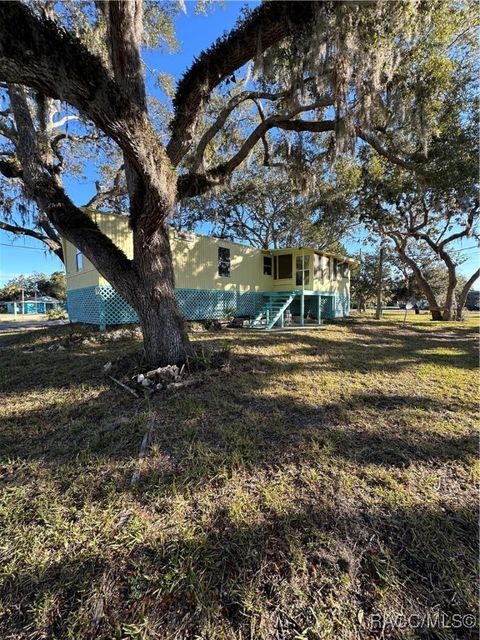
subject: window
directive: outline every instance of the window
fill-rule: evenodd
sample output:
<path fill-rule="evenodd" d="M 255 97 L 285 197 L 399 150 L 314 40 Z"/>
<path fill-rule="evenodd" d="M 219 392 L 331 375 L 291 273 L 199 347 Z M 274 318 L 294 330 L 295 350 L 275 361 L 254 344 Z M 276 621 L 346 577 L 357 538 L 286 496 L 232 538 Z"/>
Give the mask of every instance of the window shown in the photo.
<path fill-rule="evenodd" d="M 222 277 L 230 277 L 231 273 L 231 268 L 230 249 L 222 247 L 219 247 L 218 252 L 218 275 Z"/>
<path fill-rule="evenodd" d="M 76 270 L 79 271 L 83 269 L 84 267 L 84 257 L 82 253 L 78 250 L 76 252 Z"/>
<path fill-rule="evenodd" d="M 297 256 L 296 261 L 296 285 L 305 285 L 309 284 L 310 277 L 309 260 L 309 256 Z"/>
<path fill-rule="evenodd" d="M 264 256 L 263 261 L 263 274 L 265 275 L 272 276 L 272 257 L 268 256 Z"/>
<path fill-rule="evenodd" d="M 341 266 L 341 274 L 342 278 L 348 278 L 349 276 L 349 264 L 345 262 Z"/>
<path fill-rule="evenodd" d="M 338 276 L 338 261 L 337 259 L 333 259 L 333 279 L 336 280 Z"/>
<path fill-rule="evenodd" d="M 314 254 L 314 276 L 316 279 L 323 280 L 324 275 L 322 269 L 322 258 L 319 254 Z"/>
<path fill-rule="evenodd" d="M 276 268 L 276 279 L 292 279 L 292 254 L 285 254 L 283 255 L 276 256 L 277 265 Z"/>
<path fill-rule="evenodd" d="M 329 257 L 327 257 L 326 262 L 326 267 L 325 271 L 326 275 L 326 278 L 328 281 L 331 280 L 331 258 Z"/>

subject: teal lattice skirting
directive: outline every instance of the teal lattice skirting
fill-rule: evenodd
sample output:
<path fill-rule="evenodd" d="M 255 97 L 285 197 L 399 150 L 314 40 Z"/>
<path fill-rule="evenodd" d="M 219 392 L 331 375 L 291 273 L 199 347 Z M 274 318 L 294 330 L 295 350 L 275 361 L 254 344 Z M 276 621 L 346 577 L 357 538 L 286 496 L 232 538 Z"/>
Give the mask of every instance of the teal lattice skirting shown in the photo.
<path fill-rule="evenodd" d="M 182 313 L 187 320 L 199 320 L 223 318 L 228 315 L 241 316 L 254 316 L 258 314 L 264 303 L 263 293 L 196 289 L 177 289 L 176 294 Z M 138 317 L 130 305 L 109 285 L 89 287 L 69 291 L 67 295 L 68 312 L 71 321 L 98 325 L 102 328 L 111 325 L 134 323 L 138 322 Z M 321 294 L 321 319 L 330 319 L 349 315 L 349 296 L 343 295 Z M 305 296 L 305 314 L 311 309 L 312 318 L 318 315 L 318 304 L 316 296 Z"/>
<path fill-rule="evenodd" d="M 97 287 L 87 287 L 84 288 L 67 291 L 67 308 L 70 320 L 73 322 L 79 322 L 91 324 L 100 324 L 100 305 L 101 300 L 96 291 Z"/>
<path fill-rule="evenodd" d="M 255 316 L 261 308 L 263 301 L 263 294 L 259 292 L 247 292 L 189 289 L 176 289 L 176 295 L 183 315 L 188 320 L 218 319 L 227 315 L 244 316 Z M 133 323 L 138 322 L 138 317 L 132 308 L 112 287 L 108 286 L 88 287 L 69 291 L 67 295 L 67 302 L 70 321 L 92 324 L 97 324 L 103 327 L 109 325 Z"/>
<path fill-rule="evenodd" d="M 342 294 L 335 294 L 335 310 L 334 317 L 342 317 L 349 316 L 350 312 L 350 300 L 348 295 Z"/>

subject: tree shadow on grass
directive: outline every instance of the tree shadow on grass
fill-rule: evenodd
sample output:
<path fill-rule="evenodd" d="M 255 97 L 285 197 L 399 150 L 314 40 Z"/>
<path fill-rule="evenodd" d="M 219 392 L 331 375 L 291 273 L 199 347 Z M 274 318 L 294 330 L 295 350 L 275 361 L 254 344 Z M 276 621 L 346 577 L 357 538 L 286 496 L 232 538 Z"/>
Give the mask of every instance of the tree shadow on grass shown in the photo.
<path fill-rule="evenodd" d="M 46 459 L 54 464 L 83 455 L 135 458 L 150 407 L 157 408 L 160 416 L 157 432 L 160 446 L 181 453 L 193 443 L 202 443 L 213 451 L 241 453 L 246 462 L 285 456 L 313 438 L 336 440 L 343 456 L 354 459 L 361 450 L 397 450 L 399 463 L 434 458 L 438 461 L 470 455 L 475 436 L 451 433 L 422 435 L 426 421 L 441 416 L 446 423 L 455 423 L 459 410 L 475 416 L 477 408 L 474 400 L 440 399 L 426 395 L 395 394 L 368 389 L 336 395 L 334 400 L 305 400 L 290 375 L 300 373 L 328 376 L 330 371 L 374 373 L 378 366 L 398 367 L 398 347 L 385 346 L 375 350 L 354 343 L 345 345 L 318 334 L 301 334 L 297 336 L 249 334 L 245 345 L 254 353 L 233 355 L 230 374 L 209 377 L 198 386 L 173 396 L 155 397 L 152 402 L 136 401 L 110 384 L 101 371 L 106 360 L 127 354 L 140 365 L 138 346 L 133 350 L 129 342 L 87 347 L 78 346 L 63 352 L 34 351 L 18 357 L 29 337 L 16 342 L 16 359 L 10 376 L 4 373 L 5 405 L 0 441 L 0 449 L 4 455 Z M 291 358 L 281 354 L 277 360 L 256 349 L 290 346 Z M 41 401 L 30 408 L 22 399 L 21 393 L 41 394 Z M 470 355 L 441 356 L 448 363 L 467 364 Z M 413 343 L 410 339 L 404 343 L 409 356 L 421 351 L 423 343 Z M 202 338 L 206 344 L 218 344 L 226 339 L 221 335 Z M 437 362 L 430 353 L 416 355 L 422 362 Z M 319 357 L 317 362 L 302 361 L 304 354 Z M 365 426 L 358 427 L 359 417 Z"/>
<path fill-rule="evenodd" d="M 31 623 L 35 606 L 53 600 L 47 615 L 37 632 L 53 637 L 101 638 L 124 637 L 128 629 L 144 630 L 144 637 L 189 638 L 203 637 L 258 638 L 348 638 L 386 637 L 401 640 L 409 629 L 414 637 L 468 640 L 478 636 L 478 625 L 447 628 L 455 616 L 475 615 L 476 535 L 476 509 L 465 505 L 453 510 L 396 506 L 386 513 L 335 501 L 335 497 L 317 494 L 312 500 L 299 502 L 288 514 L 267 513 L 260 521 L 237 525 L 220 507 L 207 525 L 198 525 L 188 536 L 171 535 L 167 528 L 154 536 L 113 554 L 102 548 L 91 554 L 81 550 L 36 573 L 13 575 L 4 583 L 3 605 L 12 615 L 0 622 L 0 629 L 16 638 L 24 637 L 25 623 Z M 444 628 L 424 625 L 416 630 L 388 624 L 395 615 L 425 617 L 427 613 L 444 615 Z M 373 626 L 379 618 L 387 628 Z"/>
<path fill-rule="evenodd" d="M 376 637 L 364 624 L 369 613 L 444 611 L 448 616 L 469 611 L 475 598 L 472 587 L 476 554 L 475 510 L 466 500 L 453 510 L 447 502 L 422 503 L 405 492 L 395 498 L 402 475 L 412 465 L 426 465 L 435 473 L 477 455 L 477 440 L 468 424 L 458 425 L 459 410 L 475 412 L 474 402 L 372 390 L 338 393 L 324 401 L 305 397 L 290 375 L 307 371 L 302 356 L 320 356 L 311 366 L 319 374 L 360 369 L 360 359 L 351 364 L 352 351 L 369 355 L 370 346 L 341 344 L 323 334 L 278 335 L 246 336 L 249 355 L 233 355 L 231 372 L 209 377 L 197 387 L 147 403 L 134 401 L 121 391 L 106 386 L 100 369 L 108 358 L 133 352 L 129 343 L 52 353 L 35 351 L 17 363 L 6 383 L 8 394 L 22 393 L 22 369 L 28 361 L 33 371 L 25 383 L 25 396 L 43 394 L 47 408 L 18 405 L 2 424 L 0 450 L 19 461 L 19 470 L 0 479 L 8 490 L 28 481 L 22 477 L 23 462 L 40 462 L 60 493 L 78 482 L 78 509 L 92 504 L 101 511 L 111 508 L 113 474 L 116 495 L 123 495 L 157 524 L 145 532 L 135 517 L 118 513 L 117 529 L 94 544 L 76 541 L 58 560 L 35 566 L 34 560 L 10 573 L 2 589 L 3 635 L 22 638 L 33 632 L 50 637 L 109 638 L 149 632 L 152 637 L 273 638 L 316 638 L 322 632 L 329 638 Z M 264 478 L 263 490 L 285 470 L 299 470 L 287 480 L 293 494 L 288 502 L 270 503 L 255 493 L 256 478 Z M 136 489 L 130 483 L 150 412 L 158 413 L 151 449 Z M 175 501 L 189 513 L 180 523 L 162 520 L 166 507 Z M 425 361 L 425 341 L 399 340 L 408 354 Z M 394 367 L 398 344 L 378 347 L 386 367 Z M 347 492 L 340 482 L 346 474 L 354 484 L 364 480 L 369 490 Z M 229 481 L 236 473 L 244 479 L 237 505 L 228 492 L 238 488 Z M 456 639 L 474 637 L 468 629 L 454 629 L 442 637 Z M 428 422 L 442 414 L 445 430 L 428 429 Z M 263 351 L 269 347 L 289 349 L 274 360 Z M 212 494 L 209 517 L 203 516 L 199 504 Z M 97 476 L 95 487 L 82 488 L 88 475 Z M 424 629 L 419 637 L 438 638 L 437 630 Z M 223 335 L 201 337 L 212 344 L 226 339 Z M 403 629 L 392 629 L 389 638 L 405 638 Z M 379 362 L 367 364 L 369 373 L 379 370 Z M 333 357 L 320 360 L 329 349 Z M 75 358 L 83 363 L 75 370 Z M 35 527 L 30 520 L 21 526 Z"/>
<path fill-rule="evenodd" d="M 159 448 L 182 460 L 188 450 L 203 450 L 206 456 L 220 465 L 240 459 L 247 464 L 270 463 L 296 455 L 313 441 L 334 447 L 337 455 L 356 461 L 367 461 L 396 466 L 407 466 L 415 461 L 431 461 L 439 464 L 445 461 L 466 458 L 475 454 L 478 436 L 475 432 L 456 431 L 457 411 L 468 409 L 474 417 L 477 405 L 473 400 L 457 404 L 451 400 L 440 401 L 427 396 L 372 393 L 358 393 L 330 402 L 322 400 L 312 406 L 294 394 L 265 395 L 260 387 L 241 384 L 234 385 L 225 397 L 225 389 L 231 383 L 220 375 L 192 389 L 159 399 L 149 404 L 124 398 L 113 390 L 103 391 L 81 402 L 69 404 L 68 399 L 48 409 L 16 409 L 8 419 L 4 419 L 0 437 L 0 446 L 5 456 L 43 459 L 48 464 L 62 464 L 80 455 L 115 460 L 136 458 L 140 441 L 143 437 L 149 412 L 154 409 L 158 416 L 153 439 Z M 435 433 L 425 428 L 425 422 L 441 415 L 451 430 Z"/>

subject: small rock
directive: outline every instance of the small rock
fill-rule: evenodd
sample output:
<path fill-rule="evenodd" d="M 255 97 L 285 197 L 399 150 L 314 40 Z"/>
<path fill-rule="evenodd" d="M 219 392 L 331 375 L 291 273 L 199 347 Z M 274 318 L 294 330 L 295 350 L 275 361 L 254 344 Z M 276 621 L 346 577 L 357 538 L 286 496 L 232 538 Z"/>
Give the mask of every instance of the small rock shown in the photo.
<path fill-rule="evenodd" d="M 195 333 L 205 332 L 206 330 L 205 326 L 202 323 L 198 322 L 189 322 L 191 323 L 187 323 L 188 329 L 188 331 Z"/>
<path fill-rule="evenodd" d="M 61 351 L 65 351 L 66 349 L 63 345 L 59 344 L 52 344 L 46 349 L 51 352 Z"/>
<path fill-rule="evenodd" d="M 111 361 L 110 361 L 106 363 L 103 368 L 104 373 L 108 373 L 111 370 L 112 366 L 113 366 Z"/>

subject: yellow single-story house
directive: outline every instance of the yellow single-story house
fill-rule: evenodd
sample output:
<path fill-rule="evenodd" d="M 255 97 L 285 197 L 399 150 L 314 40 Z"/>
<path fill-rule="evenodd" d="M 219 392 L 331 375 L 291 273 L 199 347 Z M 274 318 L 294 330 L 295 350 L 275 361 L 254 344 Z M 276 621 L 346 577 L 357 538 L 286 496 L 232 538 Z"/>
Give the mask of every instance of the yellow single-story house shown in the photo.
<path fill-rule="evenodd" d="M 308 322 L 320 323 L 324 319 L 347 316 L 350 308 L 350 264 L 355 261 L 347 257 L 309 248 L 290 248 L 275 250 L 262 250 L 226 240 L 171 229 L 170 238 L 173 257 L 177 298 L 184 317 L 189 320 L 204 320 L 228 316 L 249 317 L 253 328 L 268 328 L 290 322 L 301 324 Z M 72 244 L 64 239 L 63 244 L 66 265 L 68 313 L 71 321 L 97 324 L 104 329 L 107 325 L 137 322 L 136 313 L 127 303 Z M 131 258 L 133 251 L 133 244 L 127 216 L 109 213 L 91 212 L 92 217 L 101 229 Z"/>

